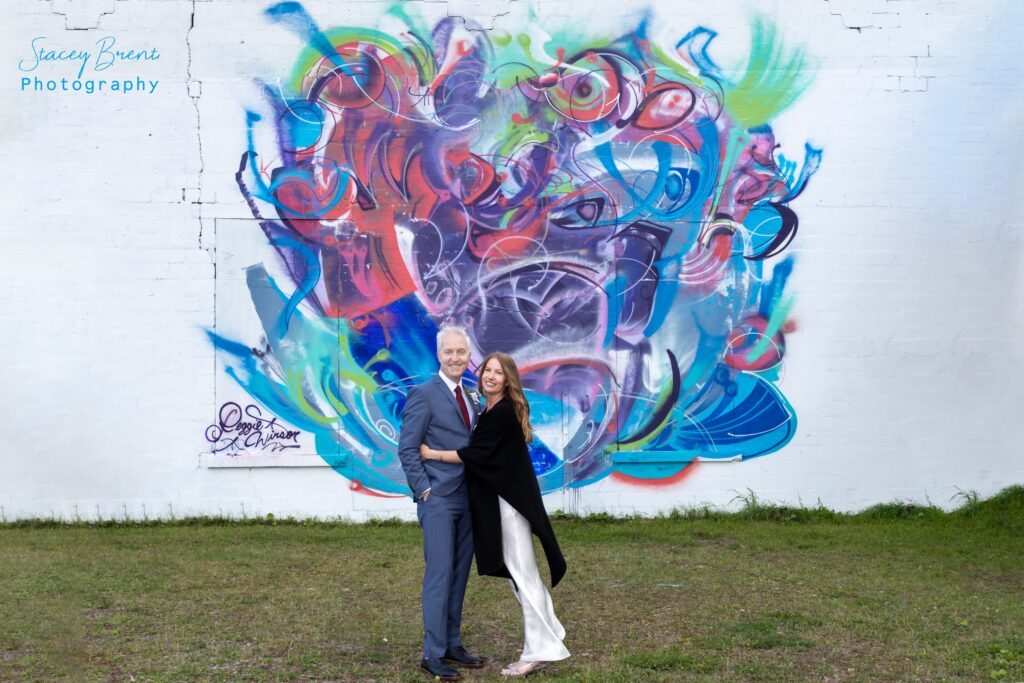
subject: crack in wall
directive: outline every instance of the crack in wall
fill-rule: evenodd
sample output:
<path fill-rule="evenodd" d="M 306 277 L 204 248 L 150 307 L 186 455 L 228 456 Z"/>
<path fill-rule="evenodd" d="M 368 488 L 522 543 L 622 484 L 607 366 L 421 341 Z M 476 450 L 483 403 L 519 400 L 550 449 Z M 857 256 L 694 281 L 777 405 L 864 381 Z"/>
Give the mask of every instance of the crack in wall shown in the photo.
<path fill-rule="evenodd" d="M 875 28 L 874 24 L 851 25 L 847 23 L 847 20 L 842 11 L 833 11 L 832 0 L 824 0 L 827 6 L 827 11 L 830 15 L 838 17 L 845 29 L 852 30 L 861 33 L 866 28 Z"/>
<path fill-rule="evenodd" d="M 484 26 L 477 20 L 471 17 L 467 18 L 469 15 L 463 12 L 452 13 L 450 4 L 445 2 L 445 13 L 449 18 L 458 19 L 468 31 L 487 32 L 495 30 L 497 20 L 502 17 L 512 15 L 512 4 L 522 0 L 507 0 L 505 11 L 492 13 L 487 15 L 491 18 L 490 26 Z"/>
<path fill-rule="evenodd" d="M 198 205 L 199 219 L 199 232 L 197 238 L 198 244 L 202 249 L 203 227 L 202 194 L 205 165 L 205 159 L 203 150 L 199 101 L 202 90 L 202 82 L 194 79 L 192 71 L 193 49 L 191 41 L 191 34 L 195 27 L 196 13 L 196 0 L 192 0 L 192 8 L 189 27 L 186 33 L 187 58 L 186 71 L 186 81 L 187 95 L 192 102 L 195 110 L 196 135 L 199 159 L 199 169 L 197 175 L 197 185 L 193 188 L 183 188 L 182 193 L 183 201 L 187 201 L 188 189 L 195 189 L 195 195 L 191 203 Z"/>
<path fill-rule="evenodd" d="M 116 11 L 116 0 L 48 0 L 52 14 L 64 17 L 65 30 L 72 31 L 81 30 L 85 31 L 99 29 L 102 16 L 111 15 Z M 90 5 L 95 6 L 102 2 L 103 7 L 110 8 L 105 10 L 87 7 Z"/>
<path fill-rule="evenodd" d="M 194 79 L 192 68 L 193 56 L 192 33 L 195 28 L 197 0 L 192 0 L 189 26 L 185 38 L 187 50 L 186 75 L 186 94 L 192 102 L 195 112 L 196 139 L 199 164 L 195 188 L 182 187 L 182 201 L 188 201 L 189 189 L 195 192 L 191 202 L 196 208 L 199 225 L 197 240 L 198 247 L 206 253 L 213 270 L 211 283 L 213 283 L 211 308 L 212 314 L 212 330 L 217 331 L 217 296 L 216 225 L 214 220 L 214 241 L 212 247 L 204 247 L 203 240 L 204 231 L 203 184 L 205 169 L 205 160 L 202 137 L 201 114 L 199 103 L 202 93 L 202 81 Z M 211 357 L 212 371 L 215 377 L 217 370 L 217 357 L 214 353 Z M 197 467 L 202 467 L 203 452 L 198 457 Z M 214 405 L 217 405 L 216 382 L 214 388 Z"/>
<path fill-rule="evenodd" d="M 895 0 L 824 0 L 828 14 L 840 18 L 843 28 L 861 33 L 865 29 L 883 30 L 888 28 L 897 30 L 901 28 L 900 20 L 902 12 L 888 9 Z M 907 55 L 912 62 L 911 66 L 902 73 L 897 70 L 885 74 L 882 91 L 894 93 L 912 93 L 927 92 L 930 87 L 930 81 L 936 77 L 932 75 L 921 75 L 918 70 L 921 65 L 921 60 L 931 58 L 930 45 L 925 45 L 925 54 L 913 54 Z M 857 16 L 856 20 L 848 17 Z M 873 21 L 874 17 L 881 18 Z"/>
<path fill-rule="evenodd" d="M 930 87 L 930 81 L 937 77 L 920 75 L 917 71 L 921 65 L 921 59 L 931 59 L 930 49 L 930 45 L 925 45 L 925 55 L 909 55 L 913 62 L 910 75 L 902 74 L 890 74 L 888 75 L 897 79 L 897 84 L 895 88 L 887 88 L 885 92 L 915 93 L 913 92 L 927 92 Z"/>

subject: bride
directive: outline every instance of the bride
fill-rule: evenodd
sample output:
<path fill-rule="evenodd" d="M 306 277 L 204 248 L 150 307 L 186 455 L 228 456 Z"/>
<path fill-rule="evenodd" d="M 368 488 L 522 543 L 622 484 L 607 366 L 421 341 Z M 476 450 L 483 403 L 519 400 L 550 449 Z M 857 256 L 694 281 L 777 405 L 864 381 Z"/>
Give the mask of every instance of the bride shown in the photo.
<path fill-rule="evenodd" d="M 485 357 L 479 385 L 486 398 L 486 410 L 480 416 L 468 446 L 457 451 L 441 451 L 420 445 L 421 459 L 465 463 L 477 569 L 480 574 L 509 578 L 515 595 L 522 607 L 525 633 L 524 646 L 519 660 L 500 671 L 503 676 L 524 676 L 543 667 L 548 662 L 561 660 L 571 656 L 563 643 L 565 630 L 555 615 L 551 598 L 540 578 L 531 533 L 539 538 L 547 560 L 553 588 L 565 574 L 566 565 L 544 507 L 527 446 L 532 437 L 529 405 L 525 399 L 517 366 L 509 355 L 497 351 Z"/>

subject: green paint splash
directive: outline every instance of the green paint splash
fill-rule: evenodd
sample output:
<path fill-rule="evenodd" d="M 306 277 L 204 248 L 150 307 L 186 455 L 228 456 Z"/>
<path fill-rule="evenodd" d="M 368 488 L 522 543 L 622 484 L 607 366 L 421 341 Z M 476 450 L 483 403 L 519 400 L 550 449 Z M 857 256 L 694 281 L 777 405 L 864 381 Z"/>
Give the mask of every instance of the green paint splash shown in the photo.
<path fill-rule="evenodd" d="M 748 129 L 763 125 L 790 106 L 812 81 L 807 70 L 808 60 L 802 47 L 788 51 L 778 38 L 774 25 L 762 18 L 758 18 L 753 23 L 751 52 L 745 73 L 739 81 L 726 87 L 725 106 L 736 121 Z"/>

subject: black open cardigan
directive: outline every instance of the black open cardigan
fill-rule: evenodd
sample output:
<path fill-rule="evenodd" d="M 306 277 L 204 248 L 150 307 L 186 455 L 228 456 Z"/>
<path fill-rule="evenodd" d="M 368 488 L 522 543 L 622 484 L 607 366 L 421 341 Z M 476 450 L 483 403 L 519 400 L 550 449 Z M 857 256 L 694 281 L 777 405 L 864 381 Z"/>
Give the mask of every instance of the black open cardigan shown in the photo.
<path fill-rule="evenodd" d="M 529 521 L 532 533 L 539 538 L 549 566 L 552 587 L 556 586 L 566 572 L 566 564 L 543 504 L 540 490 L 520 424 L 510 401 L 506 397 L 480 415 L 468 446 L 456 451 L 465 465 L 465 475 L 468 491 L 476 561 L 479 574 L 511 578 L 503 559 L 499 495 Z"/>

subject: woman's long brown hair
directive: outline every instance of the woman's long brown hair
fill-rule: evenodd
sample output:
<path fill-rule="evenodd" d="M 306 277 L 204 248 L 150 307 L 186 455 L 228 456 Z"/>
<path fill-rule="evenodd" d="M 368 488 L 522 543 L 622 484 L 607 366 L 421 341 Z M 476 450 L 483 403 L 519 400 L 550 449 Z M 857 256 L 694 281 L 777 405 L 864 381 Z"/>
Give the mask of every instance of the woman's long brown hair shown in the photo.
<path fill-rule="evenodd" d="M 484 358 L 483 362 L 480 366 L 479 376 L 481 377 L 490 359 L 497 359 L 504 373 L 506 382 L 505 395 L 511 402 L 522 429 L 525 441 L 529 443 L 532 438 L 532 429 L 530 423 L 530 408 L 523 391 L 520 375 L 516 364 L 510 355 L 502 352 L 493 352 Z"/>

